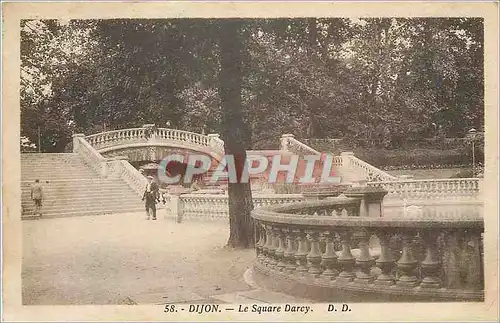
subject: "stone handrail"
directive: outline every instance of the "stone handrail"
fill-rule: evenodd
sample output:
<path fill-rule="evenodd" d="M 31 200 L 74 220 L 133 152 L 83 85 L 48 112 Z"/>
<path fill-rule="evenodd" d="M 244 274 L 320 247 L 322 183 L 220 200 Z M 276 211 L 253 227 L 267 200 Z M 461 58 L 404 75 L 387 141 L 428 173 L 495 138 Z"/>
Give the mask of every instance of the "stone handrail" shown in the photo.
<path fill-rule="evenodd" d="M 383 181 L 392 181 L 397 179 L 397 177 L 391 175 L 371 165 L 356 157 L 351 153 L 342 153 L 343 162 L 343 166 L 351 170 L 361 171 L 364 175 L 364 179 L 370 182 Z"/>
<path fill-rule="evenodd" d="M 353 171 L 357 172 L 361 171 L 363 178 L 356 178 L 356 180 L 363 179 L 369 181 L 389 181 L 397 179 L 397 178 L 369 164 L 354 156 L 354 154 L 349 152 L 341 153 L 341 156 L 334 156 L 333 166 L 338 167 L 342 167 L 344 172 L 348 173 Z M 298 154 L 306 154 L 321 155 L 321 152 L 318 151 L 294 138 L 293 134 L 286 134 L 281 136 L 280 150 L 292 152 Z"/>
<path fill-rule="evenodd" d="M 126 160 L 119 160 L 121 168 L 120 176 L 141 198 L 146 188 L 147 183 L 147 179 L 134 167 Z"/>
<path fill-rule="evenodd" d="M 99 151 L 104 150 L 108 150 L 112 147 L 133 144 L 150 144 L 152 145 L 162 143 L 175 143 L 189 147 L 206 149 L 207 148 L 219 155 L 224 154 L 224 143 L 217 134 L 204 135 L 187 131 L 164 128 L 137 128 L 123 129 L 104 132 L 87 136 L 85 138 L 90 144 L 93 147 Z"/>
<path fill-rule="evenodd" d="M 372 187 L 378 187 L 383 188 L 388 191 L 387 199 L 396 199 L 409 201 L 422 200 L 453 200 L 476 199 L 479 197 L 480 179 L 476 178 L 459 178 L 455 179 L 404 180 L 392 181 L 371 182 L 366 185 Z"/>
<path fill-rule="evenodd" d="M 75 134 L 73 137 L 73 151 L 83 157 L 86 163 L 100 174 L 100 176 L 105 178 L 109 176 L 120 178 L 124 180 L 140 197 L 143 194 L 147 181 L 144 176 L 123 157 L 105 158 L 92 146 L 88 143 L 83 134 Z"/>
<path fill-rule="evenodd" d="M 284 134 L 286 135 L 282 135 L 280 145 L 280 150 L 292 152 L 298 154 L 307 154 L 320 155 L 321 153 L 296 139 L 294 137 L 292 134 Z"/>
<path fill-rule="evenodd" d="M 474 214 L 468 209 L 459 214 L 434 216 L 433 211 L 417 216 L 401 218 L 346 216 L 322 216 L 345 201 L 345 199 L 331 198 L 320 202 L 292 204 L 252 210 L 252 216 L 255 220 L 257 257 L 253 270 L 254 280 L 265 287 L 322 301 L 413 301 L 447 301 L 454 300 L 479 301 L 484 299 L 484 291 L 482 237 L 484 226 L 482 214 Z M 307 203 L 312 207 L 308 212 Z"/>
<path fill-rule="evenodd" d="M 78 154 L 83 157 L 86 163 L 93 169 L 102 177 L 107 177 L 108 173 L 108 167 L 106 159 L 89 144 L 85 139 L 83 134 L 73 134 L 73 152 Z"/>

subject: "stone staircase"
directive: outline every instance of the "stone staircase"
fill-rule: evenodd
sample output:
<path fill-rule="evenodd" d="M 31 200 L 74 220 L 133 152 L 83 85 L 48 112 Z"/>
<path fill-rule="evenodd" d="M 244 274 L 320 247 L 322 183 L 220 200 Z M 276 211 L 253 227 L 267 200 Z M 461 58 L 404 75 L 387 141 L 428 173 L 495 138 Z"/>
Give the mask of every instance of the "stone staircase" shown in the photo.
<path fill-rule="evenodd" d="M 22 219 L 33 218 L 34 203 L 30 198 L 30 185 L 38 178 L 44 189 L 44 199 L 42 211 L 44 218 L 118 213 L 139 211 L 145 209 L 139 197 L 125 182 L 118 178 L 101 178 L 94 170 L 90 168 L 78 154 L 72 153 L 30 153 L 21 155 L 21 191 Z"/>

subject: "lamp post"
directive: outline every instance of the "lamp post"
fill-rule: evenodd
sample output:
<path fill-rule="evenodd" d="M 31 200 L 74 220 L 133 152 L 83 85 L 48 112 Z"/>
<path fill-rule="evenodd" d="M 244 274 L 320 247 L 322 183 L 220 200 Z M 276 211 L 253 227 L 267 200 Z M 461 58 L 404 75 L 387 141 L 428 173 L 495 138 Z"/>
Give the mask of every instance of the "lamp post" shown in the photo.
<path fill-rule="evenodd" d="M 477 132 L 474 128 L 471 128 L 468 132 L 472 142 L 472 172 L 474 178 L 475 176 L 475 140 Z"/>
<path fill-rule="evenodd" d="M 40 126 L 38 126 L 38 133 L 37 131 L 38 139 L 38 152 L 41 153 L 41 133 Z"/>

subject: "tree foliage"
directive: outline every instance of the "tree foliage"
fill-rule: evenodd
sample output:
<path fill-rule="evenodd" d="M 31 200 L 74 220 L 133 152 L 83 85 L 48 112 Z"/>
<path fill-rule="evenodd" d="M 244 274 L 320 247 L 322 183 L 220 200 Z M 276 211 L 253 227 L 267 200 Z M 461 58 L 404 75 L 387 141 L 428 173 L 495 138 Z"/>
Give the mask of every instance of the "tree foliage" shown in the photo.
<path fill-rule="evenodd" d="M 471 127 L 481 129 L 483 125 L 484 88 L 483 79 L 483 20 L 478 18 L 412 18 L 322 19 L 309 18 L 305 19 L 243 19 L 241 29 L 242 106 L 246 148 L 276 148 L 280 134 L 291 133 L 303 138 L 347 138 L 357 145 L 372 147 L 397 147 L 441 132 L 449 137 L 461 137 Z M 139 126 L 148 122 L 200 132 L 220 132 L 223 119 L 218 82 L 220 67 L 220 52 L 217 35 L 220 20 L 198 19 L 143 20 L 118 20 L 59 21 L 51 20 L 22 21 L 21 67 L 23 72 L 21 92 L 22 134 L 36 143 L 37 127 L 41 128 L 44 150 L 61 151 L 73 131 L 89 133 L 110 129 Z"/>

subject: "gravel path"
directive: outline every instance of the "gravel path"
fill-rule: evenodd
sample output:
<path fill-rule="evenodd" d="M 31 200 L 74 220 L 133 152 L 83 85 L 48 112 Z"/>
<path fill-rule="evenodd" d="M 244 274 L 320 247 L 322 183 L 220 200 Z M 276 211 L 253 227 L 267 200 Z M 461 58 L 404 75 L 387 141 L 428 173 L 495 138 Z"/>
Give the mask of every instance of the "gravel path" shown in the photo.
<path fill-rule="evenodd" d="M 219 221 L 205 222 L 192 221 L 179 224 L 171 220 L 146 221 L 142 213 L 105 216 L 91 216 L 23 221 L 23 265 L 22 276 L 23 304 L 43 305 L 155 303 L 160 299 L 169 302 L 193 301 L 215 295 L 251 289 L 243 282 L 243 274 L 255 257 L 253 250 L 230 250 L 225 247 L 229 232 L 228 224 Z"/>

